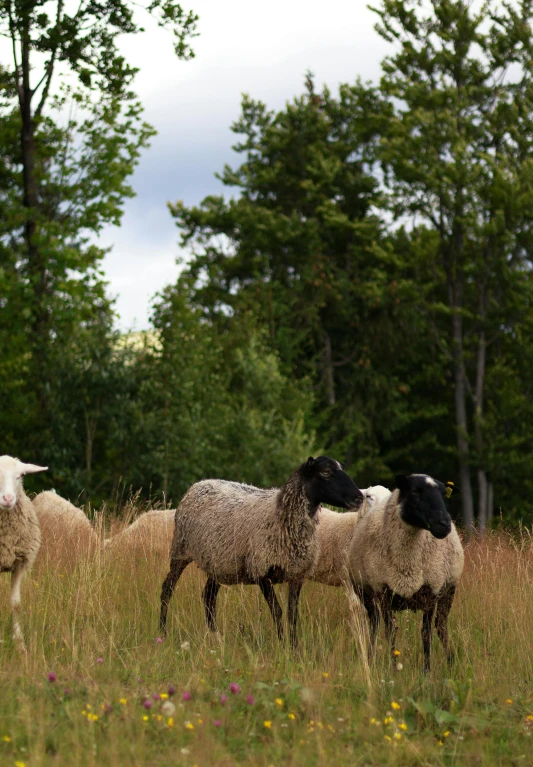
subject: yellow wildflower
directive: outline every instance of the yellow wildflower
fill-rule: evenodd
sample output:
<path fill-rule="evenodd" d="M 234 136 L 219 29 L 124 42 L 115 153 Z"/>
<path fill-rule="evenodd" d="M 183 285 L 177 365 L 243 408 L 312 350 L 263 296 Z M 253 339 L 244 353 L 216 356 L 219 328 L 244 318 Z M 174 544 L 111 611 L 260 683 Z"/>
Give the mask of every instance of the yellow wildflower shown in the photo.
<path fill-rule="evenodd" d="M 11 737 L 7 735 L 4 735 L 3 737 L 3 741 L 8 743 L 11 742 Z"/>
<path fill-rule="evenodd" d="M 407 725 L 403 722 L 398 725 L 398 726 L 400 730 L 406 731 L 408 729 Z"/>
<path fill-rule="evenodd" d="M 384 736 L 384 737 L 387 742 L 391 742 L 391 738 L 387 735 Z"/>
<path fill-rule="evenodd" d="M 450 735 L 450 731 L 447 731 L 443 733 L 443 737 L 446 738 Z"/>
<path fill-rule="evenodd" d="M 444 745 L 442 741 L 438 741 L 437 745 L 439 746 L 443 746 Z"/>
<path fill-rule="evenodd" d="M 149 717 L 147 715 L 143 715 L 142 720 L 143 722 L 147 722 L 149 721 Z"/>
<path fill-rule="evenodd" d="M 292 720 L 294 720 L 296 719 L 296 715 L 292 712 L 288 714 L 288 718 Z M 533 717 L 531 717 L 532 718 L 533 720 Z"/>
<path fill-rule="evenodd" d="M 197 720 L 199 725 L 202 725 L 203 723 L 203 719 L 200 718 Z"/>
<path fill-rule="evenodd" d="M 512 704 L 513 700 L 512 702 L 512 699 L 509 698 L 505 700 L 506 704 Z"/>
<path fill-rule="evenodd" d="M 394 700 L 391 704 L 392 709 L 395 710 L 399 710 L 401 709 L 401 705 L 395 701 Z"/>
<path fill-rule="evenodd" d="M 119 702 L 121 703 L 119 704 L 126 705 L 127 703 L 127 699 L 125 698 L 120 698 Z"/>
<path fill-rule="evenodd" d="M 329 674 L 328 672 L 324 672 L 323 671 L 322 676 L 324 679 L 328 679 L 329 678 Z"/>
<path fill-rule="evenodd" d="M 271 729 L 272 722 L 270 720 L 266 720 L 263 722 L 263 726 L 268 729 Z"/>
<path fill-rule="evenodd" d="M 276 697 L 275 702 L 279 707 L 283 707 L 284 703 L 282 699 L 281 698 L 277 698 Z"/>
<path fill-rule="evenodd" d="M 394 739 L 398 741 L 401 740 L 402 736 L 401 733 L 397 732 L 394 735 Z"/>
<path fill-rule="evenodd" d="M 169 717 L 167 720 L 167 726 L 169 727 L 173 727 L 174 725 L 174 721 L 173 717 Z"/>
<path fill-rule="evenodd" d="M 527 721 L 533 721 L 533 715 L 528 715 L 525 717 Z"/>
<path fill-rule="evenodd" d="M 371 724 L 376 724 L 376 720 L 373 716 L 370 721 Z"/>
<path fill-rule="evenodd" d="M 169 695 L 166 693 L 162 693 L 160 696 L 161 700 L 165 700 L 168 699 Z"/>
<path fill-rule="evenodd" d="M 401 654 L 401 651 L 400 651 L 396 649 L 397 650 L 394 650 L 393 654 L 396 658 L 397 657 Z"/>
<path fill-rule="evenodd" d="M 185 724 L 185 728 L 189 730 L 193 730 L 194 729 L 194 725 L 189 721 L 186 721 Z"/>
<path fill-rule="evenodd" d="M 15 763 L 15 767 L 26 767 L 24 762 L 22 761 L 16 761 Z"/>

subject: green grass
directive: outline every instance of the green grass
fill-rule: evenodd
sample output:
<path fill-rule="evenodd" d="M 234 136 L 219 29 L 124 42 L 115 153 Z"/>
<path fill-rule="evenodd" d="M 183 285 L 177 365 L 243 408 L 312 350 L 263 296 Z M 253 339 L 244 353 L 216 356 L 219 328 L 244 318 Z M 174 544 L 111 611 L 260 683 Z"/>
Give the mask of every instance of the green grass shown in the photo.
<path fill-rule="evenodd" d="M 267 609 L 256 587 L 221 588 L 218 604 L 221 641 L 206 634 L 200 596 L 204 577 L 191 566 L 182 577 L 171 602 L 168 638 L 158 644 L 159 593 L 168 562 L 160 552 L 120 551 L 109 562 L 55 555 L 46 545 L 23 589 L 22 623 L 28 646 L 27 657 L 20 656 L 11 642 L 7 576 L 0 584 L 0 767 L 137 765 L 327 765 L 533 765 L 533 554 L 527 534 L 517 543 L 501 532 L 468 547 L 465 573 L 450 618 L 451 636 L 457 649 L 457 663 L 449 673 L 438 640 L 434 637 L 431 675 L 421 674 L 420 615 L 402 615 L 398 643 L 403 670 L 392 670 L 382 635 L 376 661 L 370 668 L 362 660 L 363 633 L 351 630 L 346 598 L 340 590 L 307 583 L 302 593 L 299 654 L 294 655 L 278 644 Z M 145 710 L 144 699 L 167 692 L 169 684 L 176 686 L 172 719 L 159 700 Z M 238 683 L 241 692 L 232 695 L 229 684 Z M 183 691 L 191 692 L 191 700 L 181 702 Z M 48 682 L 48 672 L 55 672 L 56 682 Z"/>

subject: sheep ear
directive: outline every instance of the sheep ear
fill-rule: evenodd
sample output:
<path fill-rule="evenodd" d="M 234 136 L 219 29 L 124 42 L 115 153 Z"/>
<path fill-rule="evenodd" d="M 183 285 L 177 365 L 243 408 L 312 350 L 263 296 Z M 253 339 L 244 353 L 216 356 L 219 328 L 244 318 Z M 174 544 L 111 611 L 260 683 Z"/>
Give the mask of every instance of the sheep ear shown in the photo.
<path fill-rule="evenodd" d="M 314 464 L 315 460 L 311 455 L 308 459 L 307 463 L 307 467 L 311 469 Z"/>
<path fill-rule="evenodd" d="M 48 467 L 43 467 L 32 464 L 24 463 L 21 462 L 20 465 L 21 473 L 25 475 L 26 474 L 31 474 L 39 472 L 48 470 Z"/>
<path fill-rule="evenodd" d="M 401 475 L 396 475 L 395 480 L 395 484 L 398 489 L 402 492 L 406 492 L 409 487 L 409 482 L 408 478 L 404 475 L 400 474 Z"/>

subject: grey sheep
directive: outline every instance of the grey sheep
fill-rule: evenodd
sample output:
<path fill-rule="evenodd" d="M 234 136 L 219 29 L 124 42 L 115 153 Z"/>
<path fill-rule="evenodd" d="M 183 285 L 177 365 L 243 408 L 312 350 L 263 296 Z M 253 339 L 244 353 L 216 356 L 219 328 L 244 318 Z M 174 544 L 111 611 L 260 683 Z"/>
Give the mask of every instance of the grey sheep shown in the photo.
<path fill-rule="evenodd" d="M 347 554 L 355 528 L 358 522 L 378 504 L 382 502 L 390 496 L 390 491 L 382 486 L 378 485 L 361 490 L 364 500 L 359 512 L 337 512 L 323 508 L 317 513 L 317 537 L 319 548 L 319 554 L 316 565 L 308 579 L 332 586 L 349 586 L 350 581 L 347 566 Z"/>
<path fill-rule="evenodd" d="M 39 550 L 41 539 L 38 520 L 32 503 L 25 493 L 22 484 L 23 475 L 47 470 L 48 468 L 24 463 L 15 458 L 5 455 L 0 457 L 0 572 L 11 572 L 11 593 L 10 602 L 13 624 L 13 638 L 21 650 L 25 649 L 23 636 L 18 617 L 21 600 L 21 585 L 25 574 L 32 566 Z"/>
<path fill-rule="evenodd" d="M 298 599 L 303 581 L 313 569 L 318 555 L 318 546 L 315 533 L 316 517 L 322 503 L 348 508 L 360 506 L 364 497 L 338 462 L 323 455 L 315 459 L 311 457 L 294 472 L 282 488 L 261 489 L 247 485 L 221 480 L 206 480 L 196 483 L 189 489 L 176 510 L 174 532 L 170 554 L 170 570 L 162 586 L 160 628 L 165 632 L 168 605 L 177 581 L 189 563 L 194 562 L 208 575 L 203 595 L 207 625 L 210 630 L 216 631 L 216 599 L 221 584 L 258 584 L 272 614 L 280 641 L 283 637 L 282 612 L 272 584 L 289 582 L 288 618 L 291 644 L 295 648 Z"/>
<path fill-rule="evenodd" d="M 448 640 L 447 621 L 464 563 L 463 547 L 443 500 L 454 492 L 453 483 L 446 485 L 425 474 L 414 474 L 409 476 L 398 475 L 395 480 L 397 489 L 393 492 L 388 501 L 360 520 L 356 527 L 348 553 L 348 566 L 354 591 L 364 604 L 369 618 L 371 631 L 371 652 L 375 641 L 381 613 L 384 620 L 386 632 L 394 656 L 397 627 L 393 612 L 407 609 L 423 611 L 422 632 L 425 672 L 430 670 L 430 648 L 433 619 L 450 664 L 454 658 Z"/>

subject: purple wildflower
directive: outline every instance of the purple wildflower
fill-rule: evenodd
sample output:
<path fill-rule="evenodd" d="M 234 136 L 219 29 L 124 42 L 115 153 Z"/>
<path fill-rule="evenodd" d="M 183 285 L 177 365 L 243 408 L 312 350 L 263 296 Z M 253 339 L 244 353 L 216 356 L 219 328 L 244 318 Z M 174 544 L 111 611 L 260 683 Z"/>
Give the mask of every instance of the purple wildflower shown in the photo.
<path fill-rule="evenodd" d="M 175 694 L 176 690 L 175 686 L 171 684 L 168 687 L 168 695 L 171 696 Z"/>
<path fill-rule="evenodd" d="M 220 727 L 222 725 L 222 721 L 219 719 L 215 719 L 213 723 L 215 727 Z"/>
<path fill-rule="evenodd" d="M 182 701 L 188 701 L 192 699 L 192 694 L 188 691 L 184 691 L 182 694 Z"/>
<path fill-rule="evenodd" d="M 232 694 L 236 694 L 240 693 L 240 686 L 236 683 L 231 683 L 229 687 L 230 690 Z"/>
<path fill-rule="evenodd" d="M 47 677 L 48 681 L 51 683 L 55 682 L 57 679 L 56 674 L 53 672 L 49 672 L 49 673 Z"/>
<path fill-rule="evenodd" d="M 227 695 L 224 694 L 220 696 L 220 704 L 224 706 L 228 699 Z"/>
<path fill-rule="evenodd" d="M 150 709 L 152 706 L 152 702 L 148 699 L 146 699 L 143 704 L 145 709 Z"/>
<path fill-rule="evenodd" d="M 249 705 L 253 705 L 255 701 L 255 699 L 253 695 L 251 694 L 249 694 L 246 699 L 246 703 Z"/>

